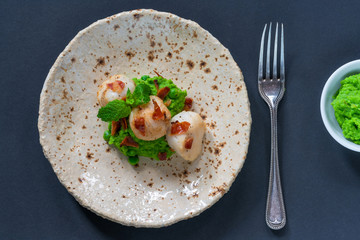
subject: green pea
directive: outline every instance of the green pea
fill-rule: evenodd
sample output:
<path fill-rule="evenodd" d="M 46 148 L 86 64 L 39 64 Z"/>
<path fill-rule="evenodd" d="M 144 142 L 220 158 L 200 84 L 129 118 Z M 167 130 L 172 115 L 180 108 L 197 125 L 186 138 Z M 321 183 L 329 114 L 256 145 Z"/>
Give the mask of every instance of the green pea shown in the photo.
<path fill-rule="evenodd" d="M 128 155 L 131 156 L 136 156 L 136 150 L 130 149 L 128 151 Z"/>
<path fill-rule="evenodd" d="M 129 156 L 128 158 L 128 162 L 132 165 L 136 165 L 139 161 L 139 157 L 137 156 Z"/>
<path fill-rule="evenodd" d="M 104 140 L 108 142 L 111 136 L 111 132 L 108 130 L 106 131 L 105 131 L 103 136 Z"/>
<path fill-rule="evenodd" d="M 178 94 L 178 90 L 176 88 L 172 88 L 169 93 L 169 97 L 172 98 L 177 98 Z"/>

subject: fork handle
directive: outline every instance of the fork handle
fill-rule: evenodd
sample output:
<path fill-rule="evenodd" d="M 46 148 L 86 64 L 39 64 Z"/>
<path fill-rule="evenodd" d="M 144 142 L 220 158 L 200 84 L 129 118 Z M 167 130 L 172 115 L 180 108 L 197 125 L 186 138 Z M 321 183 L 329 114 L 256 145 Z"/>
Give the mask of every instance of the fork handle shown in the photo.
<path fill-rule="evenodd" d="M 277 128 L 277 106 L 273 107 L 270 107 L 271 123 L 271 161 L 269 183 L 266 210 L 266 223 L 271 229 L 276 230 L 283 228 L 285 226 L 286 222 L 285 206 L 284 204 L 281 185 L 279 168 L 278 153 Z"/>

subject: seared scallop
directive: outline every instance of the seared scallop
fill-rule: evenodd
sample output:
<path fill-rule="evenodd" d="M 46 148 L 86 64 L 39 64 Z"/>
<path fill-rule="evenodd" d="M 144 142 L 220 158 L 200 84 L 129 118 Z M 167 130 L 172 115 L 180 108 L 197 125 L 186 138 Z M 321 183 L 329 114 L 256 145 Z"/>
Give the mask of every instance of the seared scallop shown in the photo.
<path fill-rule="evenodd" d="M 155 96 L 150 96 L 150 101 L 146 104 L 137 107 L 133 109 L 129 117 L 130 126 L 136 137 L 140 139 L 148 141 L 157 139 L 165 135 L 170 122 L 171 116 L 170 112 L 159 97 Z"/>
<path fill-rule="evenodd" d="M 190 161 L 194 161 L 200 154 L 202 150 L 202 141 L 205 131 L 205 124 L 203 120 L 199 114 L 191 111 L 183 111 L 173 117 L 171 121 L 171 125 L 168 130 L 166 135 L 167 141 L 170 147 L 176 151 L 180 156 L 186 160 Z"/>
<path fill-rule="evenodd" d="M 123 75 L 114 75 L 109 79 L 103 82 L 99 88 L 97 95 L 98 102 L 99 102 L 101 106 L 105 106 L 107 103 L 116 99 L 125 99 L 128 90 L 129 88 L 132 93 L 134 91 L 135 87 L 135 83 L 130 79 Z"/>

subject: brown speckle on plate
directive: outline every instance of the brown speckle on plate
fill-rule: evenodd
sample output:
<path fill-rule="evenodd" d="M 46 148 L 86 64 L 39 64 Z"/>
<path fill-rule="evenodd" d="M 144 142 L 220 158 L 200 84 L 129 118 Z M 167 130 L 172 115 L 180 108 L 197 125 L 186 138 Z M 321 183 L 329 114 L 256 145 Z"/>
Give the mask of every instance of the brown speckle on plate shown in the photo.
<path fill-rule="evenodd" d="M 131 58 L 135 56 L 135 55 L 136 54 L 131 51 L 125 51 L 125 55 L 127 56 L 129 61 L 131 60 Z"/>
<path fill-rule="evenodd" d="M 213 85 L 212 88 L 214 90 L 218 90 L 218 86 L 217 85 Z"/>
<path fill-rule="evenodd" d="M 100 58 L 96 59 L 97 63 L 95 67 L 96 68 L 99 66 L 104 66 L 105 64 L 105 58 L 103 57 L 98 57 Z"/>
<path fill-rule="evenodd" d="M 207 65 L 207 63 L 206 62 L 201 60 L 200 65 L 200 70 L 203 70 L 201 69 Z"/>
<path fill-rule="evenodd" d="M 194 62 L 190 60 L 188 60 L 187 59 L 186 64 L 191 71 L 194 67 Z"/>
<path fill-rule="evenodd" d="M 134 19 L 138 20 L 144 15 L 136 13 L 134 14 L 133 15 Z"/>
<path fill-rule="evenodd" d="M 94 154 L 89 152 L 88 151 L 86 157 L 89 161 L 90 160 L 92 159 Z"/>
<path fill-rule="evenodd" d="M 150 51 L 148 54 L 148 60 L 152 62 L 153 62 L 155 57 L 154 56 L 154 51 Z"/>

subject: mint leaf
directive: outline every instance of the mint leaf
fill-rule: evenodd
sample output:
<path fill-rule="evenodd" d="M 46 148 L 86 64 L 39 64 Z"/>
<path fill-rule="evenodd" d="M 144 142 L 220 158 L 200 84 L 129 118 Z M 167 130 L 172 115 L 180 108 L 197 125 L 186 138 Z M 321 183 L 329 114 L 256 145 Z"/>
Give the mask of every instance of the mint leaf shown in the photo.
<path fill-rule="evenodd" d="M 134 99 L 132 94 L 130 90 L 131 89 L 128 89 L 126 97 L 126 103 L 132 106 L 135 102 L 135 99 Z"/>
<path fill-rule="evenodd" d="M 126 103 L 134 107 L 144 104 L 148 103 L 150 100 L 151 89 L 148 85 L 144 84 L 138 84 L 135 89 L 133 93 L 132 93 L 128 90 L 126 98 Z"/>
<path fill-rule="evenodd" d="M 106 122 L 117 121 L 121 118 L 123 118 L 129 116 L 131 111 L 131 108 L 125 101 L 121 100 L 114 100 L 110 102 L 105 106 L 99 109 L 97 117 Z"/>

